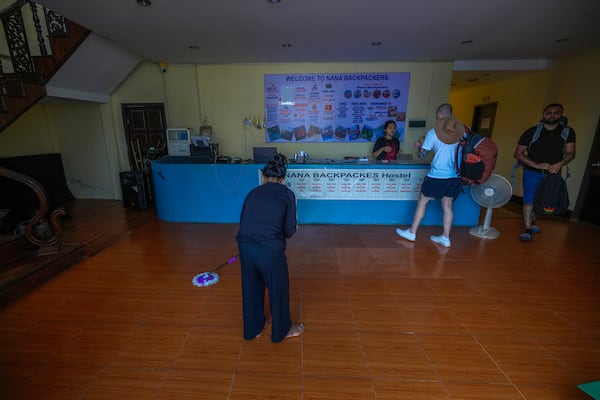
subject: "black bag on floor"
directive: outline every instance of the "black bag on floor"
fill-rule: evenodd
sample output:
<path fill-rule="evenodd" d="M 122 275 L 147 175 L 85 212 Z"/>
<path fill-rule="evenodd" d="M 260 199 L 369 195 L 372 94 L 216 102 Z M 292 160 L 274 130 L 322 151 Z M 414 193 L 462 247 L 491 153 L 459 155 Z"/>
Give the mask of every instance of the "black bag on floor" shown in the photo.
<path fill-rule="evenodd" d="M 536 190 L 534 201 L 534 213 L 538 215 L 558 215 L 566 213 L 569 203 L 568 193 L 566 183 L 560 174 L 549 174 L 540 182 Z"/>

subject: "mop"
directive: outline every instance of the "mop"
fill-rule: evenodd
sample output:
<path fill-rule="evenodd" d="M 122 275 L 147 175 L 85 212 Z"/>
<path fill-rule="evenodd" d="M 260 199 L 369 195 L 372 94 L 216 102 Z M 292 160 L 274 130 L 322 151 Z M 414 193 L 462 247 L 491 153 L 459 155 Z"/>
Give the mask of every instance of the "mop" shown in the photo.
<path fill-rule="evenodd" d="M 231 264 L 237 260 L 239 256 L 239 254 L 233 257 L 227 261 L 214 268 L 212 271 L 206 272 L 201 273 L 195 276 L 192 280 L 193 285 L 199 287 L 204 287 L 213 285 L 219 281 L 219 275 L 215 272 L 227 265 Z"/>

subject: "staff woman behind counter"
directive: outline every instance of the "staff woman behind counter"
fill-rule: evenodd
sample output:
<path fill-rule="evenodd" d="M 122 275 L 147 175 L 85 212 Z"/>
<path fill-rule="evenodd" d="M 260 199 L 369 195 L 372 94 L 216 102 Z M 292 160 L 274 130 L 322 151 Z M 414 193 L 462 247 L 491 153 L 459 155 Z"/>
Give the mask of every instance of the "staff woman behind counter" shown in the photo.
<path fill-rule="evenodd" d="M 400 141 L 394 136 L 396 132 L 396 123 L 392 120 L 388 120 L 384 126 L 384 136 L 378 138 L 373 146 L 372 157 L 377 160 L 397 160 L 397 155 L 400 151 Z"/>

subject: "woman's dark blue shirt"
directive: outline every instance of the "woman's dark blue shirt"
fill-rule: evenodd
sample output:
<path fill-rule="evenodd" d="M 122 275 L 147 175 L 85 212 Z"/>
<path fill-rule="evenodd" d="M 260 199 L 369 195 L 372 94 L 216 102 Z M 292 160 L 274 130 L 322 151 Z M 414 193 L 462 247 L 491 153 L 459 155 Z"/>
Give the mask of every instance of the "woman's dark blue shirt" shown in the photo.
<path fill-rule="evenodd" d="M 285 244 L 285 239 L 292 236 L 295 232 L 297 228 L 296 207 L 296 199 L 294 193 L 283 184 L 272 182 L 267 182 L 253 189 L 247 196 L 244 202 L 241 214 L 240 223 L 240 227 L 236 238 L 238 242 L 267 242 L 275 240 L 281 241 Z"/>

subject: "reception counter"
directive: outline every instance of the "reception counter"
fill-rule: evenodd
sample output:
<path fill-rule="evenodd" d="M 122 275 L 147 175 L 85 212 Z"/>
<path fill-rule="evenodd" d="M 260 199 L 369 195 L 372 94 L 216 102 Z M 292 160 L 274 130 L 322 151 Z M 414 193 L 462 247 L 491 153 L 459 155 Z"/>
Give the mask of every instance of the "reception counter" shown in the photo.
<path fill-rule="evenodd" d="M 298 223 L 303 224 L 380 224 L 409 225 L 412 220 L 422 180 L 429 169 L 429 164 L 419 161 L 408 161 L 389 164 L 376 164 L 335 160 L 314 160 L 309 164 L 290 164 L 285 184 L 297 194 Z M 238 223 L 243 202 L 248 192 L 259 184 L 262 164 L 209 164 L 195 162 L 194 157 L 166 157 L 152 161 L 153 178 L 157 215 L 160 220 L 175 222 L 229 223 Z M 465 187 L 463 192 L 456 200 L 454 206 L 454 226 L 477 226 L 481 208 L 471 199 L 470 187 Z M 440 201 L 432 201 L 428 206 L 422 225 L 441 225 L 443 220 Z"/>

